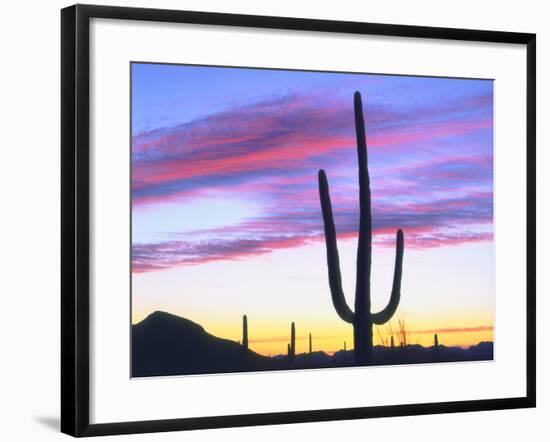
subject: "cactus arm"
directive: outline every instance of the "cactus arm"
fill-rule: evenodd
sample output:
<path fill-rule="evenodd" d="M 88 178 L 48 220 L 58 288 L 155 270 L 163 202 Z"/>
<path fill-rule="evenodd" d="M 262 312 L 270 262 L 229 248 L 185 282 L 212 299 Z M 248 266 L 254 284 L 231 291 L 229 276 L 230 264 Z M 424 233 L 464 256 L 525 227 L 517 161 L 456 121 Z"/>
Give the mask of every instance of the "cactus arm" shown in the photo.
<path fill-rule="evenodd" d="M 324 170 L 320 170 L 318 175 L 319 187 L 319 192 L 322 210 L 324 225 L 327 254 L 327 261 L 329 277 L 329 284 L 332 297 L 332 301 L 336 311 L 342 320 L 349 323 L 353 323 L 354 319 L 354 314 L 346 303 L 345 297 L 343 292 L 336 236 L 336 231 L 333 216 L 327 178 Z"/>
<path fill-rule="evenodd" d="M 404 245 L 404 238 L 402 230 L 400 228 L 397 232 L 396 243 L 396 254 L 394 271 L 393 284 L 392 290 L 389 302 L 385 308 L 379 312 L 371 315 L 373 323 L 380 325 L 386 323 L 394 314 L 398 306 L 400 299 L 401 286 Z"/>

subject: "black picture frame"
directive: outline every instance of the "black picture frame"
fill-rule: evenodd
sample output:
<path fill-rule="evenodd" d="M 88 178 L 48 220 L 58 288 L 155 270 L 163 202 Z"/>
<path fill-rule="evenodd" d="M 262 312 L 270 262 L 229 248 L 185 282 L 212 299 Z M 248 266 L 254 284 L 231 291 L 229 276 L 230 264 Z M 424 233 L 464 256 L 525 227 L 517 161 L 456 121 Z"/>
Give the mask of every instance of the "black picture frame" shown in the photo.
<path fill-rule="evenodd" d="M 524 33 L 337 21 L 296 18 L 86 5 L 76 5 L 61 10 L 61 431 L 75 437 L 246 426 L 398 416 L 535 407 L 536 399 L 536 179 L 536 34 Z M 527 184 L 526 287 L 526 392 L 525 396 L 494 399 L 336 409 L 330 409 L 158 420 L 90 424 L 89 392 L 90 386 L 89 364 L 90 360 L 90 271 L 90 166 L 89 137 L 90 133 L 89 94 L 89 24 L 91 18 L 149 21 L 338 33 L 504 43 L 526 45 L 527 100 L 526 105 Z"/>

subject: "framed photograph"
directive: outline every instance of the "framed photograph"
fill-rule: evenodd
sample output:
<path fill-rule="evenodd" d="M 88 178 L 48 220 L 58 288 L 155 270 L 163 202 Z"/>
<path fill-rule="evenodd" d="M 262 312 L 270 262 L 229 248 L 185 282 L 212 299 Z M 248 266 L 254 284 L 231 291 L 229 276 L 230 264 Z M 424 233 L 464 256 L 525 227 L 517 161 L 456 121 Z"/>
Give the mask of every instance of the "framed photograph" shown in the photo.
<path fill-rule="evenodd" d="M 75 437 L 531 407 L 535 407 L 535 34 L 165 10 L 76 5 L 62 10 L 62 294 L 62 431 Z"/>

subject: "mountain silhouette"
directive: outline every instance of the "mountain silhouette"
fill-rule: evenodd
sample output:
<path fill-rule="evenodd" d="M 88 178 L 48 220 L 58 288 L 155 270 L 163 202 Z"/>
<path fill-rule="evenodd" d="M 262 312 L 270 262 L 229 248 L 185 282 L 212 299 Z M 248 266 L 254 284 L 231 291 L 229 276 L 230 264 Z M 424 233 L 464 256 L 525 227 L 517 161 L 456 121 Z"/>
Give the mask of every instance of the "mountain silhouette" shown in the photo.
<path fill-rule="evenodd" d="M 139 323 L 132 326 L 132 377 L 215 373 L 273 369 L 280 368 L 281 363 L 242 347 L 239 343 L 214 336 L 205 331 L 203 327 L 187 319 L 164 312 L 156 311 Z"/>
<path fill-rule="evenodd" d="M 132 326 L 132 377 L 139 377 L 222 373 L 256 371 L 342 367 L 355 366 L 353 350 L 340 350 L 331 355 L 320 351 L 296 354 L 291 362 L 286 355 L 278 355 L 271 357 L 262 356 L 236 342 L 211 335 L 200 325 L 190 320 L 161 311 L 156 311 L 137 324 Z M 390 365 L 442 362 L 493 360 L 493 342 L 481 342 L 466 349 L 441 345 L 437 349 L 416 344 L 393 348 L 378 345 L 373 347 L 373 365 Z"/>

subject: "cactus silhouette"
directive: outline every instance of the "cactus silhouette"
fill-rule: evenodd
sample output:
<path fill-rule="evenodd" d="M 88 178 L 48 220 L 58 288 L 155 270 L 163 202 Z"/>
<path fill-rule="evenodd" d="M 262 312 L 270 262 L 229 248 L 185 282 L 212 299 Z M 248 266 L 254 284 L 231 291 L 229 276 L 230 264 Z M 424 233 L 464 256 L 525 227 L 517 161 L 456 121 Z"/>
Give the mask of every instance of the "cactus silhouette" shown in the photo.
<path fill-rule="evenodd" d="M 390 339 L 390 344 L 391 348 L 394 348 L 395 347 L 394 338 L 392 335 Z"/>
<path fill-rule="evenodd" d="M 440 354 L 440 350 L 439 343 L 438 335 L 436 334 L 434 334 L 434 346 L 435 354 L 436 358 L 439 358 Z"/>
<path fill-rule="evenodd" d="M 288 343 L 288 357 L 290 362 L 294 361 L 296 347 L 295 346 L 295 340 L 296 336 L 295 331 L 295 324 L 293 321 L 291 324 L 291 341 L 289 345 Z"/>
<path fill-rule="evenodd" d="M 243 315 L 243 331 L 242 346 L 246 349 L 248 349 L 248 330 L 247 315 Z"/>
<path fill-rule="evenodd" d="M 309 353 L 311 356 L 312 352 L 312 336 L 310 332 L 309 334 Z"/>
<path fill-rule="evenodd" d="M 346 345 L 346 341 L 344 341 L 344 351 L 347 351 Z"/>
<path fill-rule="evenodd" d="M 372 362 L 373 334 L 372 330 L 373 324 L 381 325 L 390 320 L 398 307 L 400 296 L 404 242 L 402 229 L 397 230 L 396 247 L 396 254 L 392 289 L 389 302 L 384 309 L 376 313 L 371 313 L 370 281 L 371 277 L 372 249 L 372 224 L 370 183 L 364 122 L 361 96 L 359 92 L 355 92 L 354 97 L 355 122 L 359 175 L 359 183 L 360 193 L 359 197 L 360 207 L 359 234 L 357 256 L 357 272 L 355 294 L 355 311 L 351 310 L 347 304 L 343 293 L 335 226 L 333 216 L 328 183 L 325 171 L 321 169 L 318 174 L 319 192 L 323 217 L 326 243 L 329 283 L 334 307 L 341 319 L 353 325 L 354 333 L 354 350 L 355 362 L 359 364 L 368 364 Z"/>

